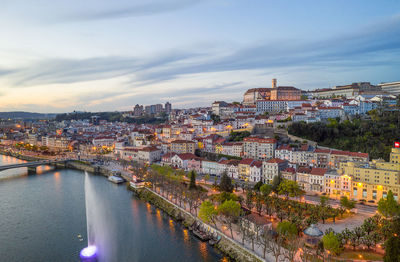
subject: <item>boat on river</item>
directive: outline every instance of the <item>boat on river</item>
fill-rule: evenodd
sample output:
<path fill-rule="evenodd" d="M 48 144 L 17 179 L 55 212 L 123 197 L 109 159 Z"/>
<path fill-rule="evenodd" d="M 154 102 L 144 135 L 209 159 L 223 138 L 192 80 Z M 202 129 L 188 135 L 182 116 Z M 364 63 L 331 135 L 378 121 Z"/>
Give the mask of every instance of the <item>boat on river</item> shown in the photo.
<path fill-rule="evenodd" d="M 119 176 L 112 175 L 108 177 L 108 180 L 116 184 L 119 184 L 125 182 L 125 179 Z"/>

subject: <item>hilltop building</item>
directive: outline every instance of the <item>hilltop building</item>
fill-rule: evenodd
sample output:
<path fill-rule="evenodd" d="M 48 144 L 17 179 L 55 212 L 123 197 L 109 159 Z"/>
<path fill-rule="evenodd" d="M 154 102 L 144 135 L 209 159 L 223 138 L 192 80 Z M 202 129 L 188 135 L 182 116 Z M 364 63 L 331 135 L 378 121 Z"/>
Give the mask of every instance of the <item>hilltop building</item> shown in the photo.
<path fill-rule="evenodd" d="M 256 105 L 258 101 L 279 101 L 277 100 L 291 101 L 300 100 L 301 96 L 301 90 L 298 89 L 292 86 L 277 86 L 277 79 L 272 79 L 272 83 L 271 88 L 255 88 L 247 90 L 244 95 L 243 104 L 246 105 Z"/>
<path fill-rule="evenodd" d="M 400 95 L 400 82 L 390 82 L 386 83 L 382 83 L 377 85 L 383 90 L 381 91 L 383 91 L 387 92 L 393 95 Z"/>

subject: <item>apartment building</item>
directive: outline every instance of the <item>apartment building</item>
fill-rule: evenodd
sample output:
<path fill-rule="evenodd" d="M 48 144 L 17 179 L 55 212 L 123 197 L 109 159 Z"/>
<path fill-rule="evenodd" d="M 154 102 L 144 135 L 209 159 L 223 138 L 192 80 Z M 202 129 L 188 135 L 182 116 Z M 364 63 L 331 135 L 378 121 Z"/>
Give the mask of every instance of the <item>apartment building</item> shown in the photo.
<path fill-rule="evenodd" d="M 340 198 L 341 196 L 345 196 L 349 198 L 351 198 L 352 177 L 346 174 L 339 174 L 336 170 L 332 169 L 327 171 L 324 175 L 324 192 L 331 197 L 336 198 Z"/>
<path fill-rule="evenodd" d="M 171 142 L 171 151 L 178 154 L 189 153 L 194 154 L 195 152 L 196 147 L 196 143 L 192 141 L 186 140 L 176 140 Z"/>
<path fill-rule="evenodd" d="M 277 158 L 272 158 L 267 161 L 263 161 L 262 169 L 263 175 L 263 182 L 265 183 L 270 182 L 274 179 L 272 178 L 279 175 L 280 171 L 285 170 L 288 166 L 288 161 Z"/>
<path fill-rule="evenodd" d="M 218 148 L 216 146 L 216 153 L 220 153 L 221 154 L 234 156 L 241 157 L 243 152 L 243 143 L 241 142 L 227 142 L 223 144 Z"/>
<path fill-rule="evenodd" d="M 258 160 L 266 160 L 274 157 L 274 153 L 276 148 L 277 142 L 275 139 L 269 138 L 247 137 L 243 139 L 243 153 L 244 157 L 257 159 Z"/>
<path fill-rule="evenodd" d="M 251 158 L 247 158 L 240 160 L 240 161 L 238 165 L 239 177 L 239 178 L 243 180 L 248 181 L 250 177 L 250 169 L 251 165 L 255 160 Z"/>
<path fill-rule="evenodd" d="M 382 160 L 374 160 L 370 162 L 363 163 L 357 162 L 350 162 L 350 161 L 341 163 L 340 167 L 343 174 L 347 175 L 352 177 L 352 198 L 356 200 L 361 200 L 376 203 L 382 198 L 386 197 L 389 190 L 393 192 L 395 198 L 398 202 L 400 191 L 400 163 L 396 162 L 396 156 L 398 157 L 400 153 L 400 148 L 395 148 L 392 149 L 389 163 Z"/>

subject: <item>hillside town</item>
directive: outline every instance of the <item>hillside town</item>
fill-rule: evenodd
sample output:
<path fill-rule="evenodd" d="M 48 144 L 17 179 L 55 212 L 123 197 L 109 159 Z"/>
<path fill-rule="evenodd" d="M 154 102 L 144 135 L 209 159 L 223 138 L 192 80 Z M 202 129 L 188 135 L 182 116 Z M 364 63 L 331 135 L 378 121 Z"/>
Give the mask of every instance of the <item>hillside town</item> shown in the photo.
<path fill-rule="evenodd" d="M 400 170 L 400 146 L 393 147 L 389 163 L 379 159 L 370 159 L 368 153 L 343 151 L 332 148 L 322 147 L 315 143 L 291 136 L 286 130 L 287 126 L 295 122 L 325 122 L 331 119 L 343 120 L 358 117 L 369 117 L 367 113 L 373 110 L 396 110 L 397 97 L 400 93 L 400 82 L 375 85 L 364 82 L 311 91 L 303 91 L 291 86 L 279 86 L 273 78 L 271 88 L 256 88 L 247 90 L 244 94 L 242 102 L 215 101 L 209 108 L 172 109 L 171 103 L 144 106 L 135 104 L 132 111 L 123 113 L 133 119 L 145 116 L 167 116 L 166 122 L 159 124 L 138 124 L 122 122 L 111 122 L 94 115 L 87 119 L 55 121 L 48 120 L 34 121 L 3 120 L 1 124 L 2 136 L 1 145 L 26 148 L 32 151 L 43 151 L 49 154 L 72 154 L 83 159 L 102 155 L 150 165 L 154 163 L 187 171 L 194 170 L 198 173 L 219 177 L 226 172 L 231 178 L 239 181 L 254 184 L 258 182 L 269 183 L 278 175 L 290 180 L 297 181 L 306 192 L 312 194 L 323 194 L 335 198 L 343 196 L 370 204 L 375 204 L 391 190 L 397 201 L 400 190 L 399 182 Z M 369 177 L 369 173 L 373 173 L 375 177 Z"/>
<path fill-rule="evenodd" d="M 106 170 L 110 181 L 118 184 L 128 179 L 130 188 L 146 199 L 148 193 L 162 199 L 184 214 L 201 218 L 190 222 L 190 230 L 203 241 L 219 243 L 221 235 L 233 241 L 242 240 L 238 257 L 247 252 L 267 261 L 284 257 L 284 261 L 308 261 L 307 257 L 314 253 L 323 260 L 344 251 L 344 256 L 381 258 L 385 251 L 382 247 L 383 240 L 391 237 L 380 231 L 381 223 L 387 223 L 399 209 L 400 179 L 400 143 L 395 136 L 387 139 L 392 143 L 381 147 L 389 152 L 389 158 L 380 155 L 383 151 L 373 151 L 379 158 L 373 160 L 368 152 L 357 152 L 319 145 L 318 141 L 309 140 L 289 132 L 296 125 L 296 130 L 320 123 L 338 133 L 340 124 L 346 125 L 363 126 L 362 121 L 379 122 L 386 116 L 398 116 L 399 106 L 400 82 L 375 85 L 365 82 L 306 92 L 291 86 L 279 86 L 274 78 L 271 88 L 255 88 L 245 91 L 242 102 L 215 101 L 209 107 L 174 109 L 171 103 L 148 105 L 135 105 L 132 111 L 105 113 L 75 112 L 59 115 L 54 119 L 35 120 L 19 119 L 4 119 L 0 121 L 1 137 L 1 154 L 59 161 L 73 161 L 77 165 Z M 292 233 L 282 233 L 285 226 L 294 228 Z M 373 232 L 366 229 L 371 223 L 376 227 Z M 397 126 L 390 124 L 389 130 L 395 130 Z M 333 247 L 327 241 L 334 241 L 337 245 Z M 377 235 L 372 240 L 368 232 Z M 327 132 L 323 137 L 335 134 Z M 316 126 L 318 132 L 323 126 Z"/>

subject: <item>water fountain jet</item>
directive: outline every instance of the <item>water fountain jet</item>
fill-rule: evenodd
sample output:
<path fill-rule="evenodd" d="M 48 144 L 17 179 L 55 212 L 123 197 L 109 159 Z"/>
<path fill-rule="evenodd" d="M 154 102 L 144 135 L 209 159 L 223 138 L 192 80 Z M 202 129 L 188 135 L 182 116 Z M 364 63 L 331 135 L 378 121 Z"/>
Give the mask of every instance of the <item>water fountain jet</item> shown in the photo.
<path fill-rule="evenodd" d="M 96 194 L 95 188 L 91 181 L 89 174 L 85 171 L 85 200 L 86 212 L 87 230 L 87 234 L 88 246 L 83 249 L 80 253 L 80 258 L 82 262 L 107 261 L 111 255 L 112 251 L 110 248 L 111 231 L 110 227 L 111 227 L 110 223 L 107 223 L 107 213 L 106 213 L 100 196 Z"/>

